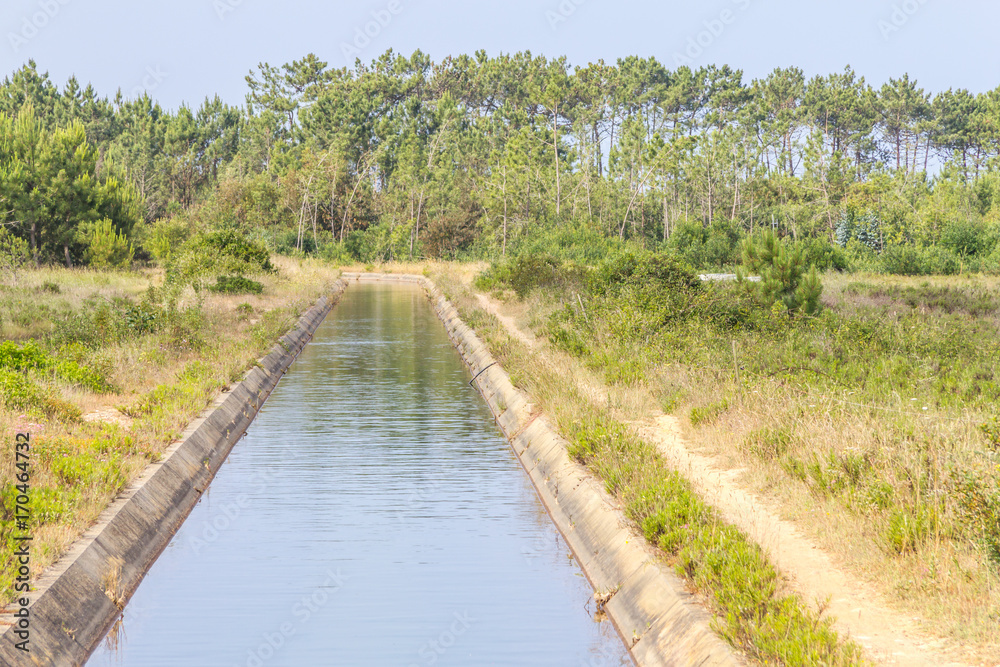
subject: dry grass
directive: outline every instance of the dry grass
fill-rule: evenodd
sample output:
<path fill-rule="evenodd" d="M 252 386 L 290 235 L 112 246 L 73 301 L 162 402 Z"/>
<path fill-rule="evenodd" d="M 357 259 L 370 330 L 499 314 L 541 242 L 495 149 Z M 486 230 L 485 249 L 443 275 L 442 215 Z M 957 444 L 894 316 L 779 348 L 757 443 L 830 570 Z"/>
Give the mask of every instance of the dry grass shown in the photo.
<path fill-rule="evenodd" d="M 715 457 L 718 466 L 741 471 L 740 483 L 780 510 L 848 571 L 880 591 L 888 602 L 906 615 L 918 614 L 927 630 L 948 637 L 986 665 L 1000 660 L 1000 564 L 991 560 L 965 510 L 966 503 L 955 483 L 966 474 L 1000 489 L 1000 457 L 985 444 L 980 426 L 996 415 L 995 396 L 970 402 L 932 400 L 936 369 L 925 367 L 926 380 L 918 381 L 909 392 L 890 382 L 868 381 L 863 388 L 812 372 L 752 373 L 762 340 L 735 335 L 740 382 L 731 355 L 693 350 L 690 355 L 672 356 L 650 347 L 624 347 L 598 329 L 592 348 L 608 354 L 579 358 L 545 345 L 546 367 L 563 369 L 563 376 L 589 383 L 613 417 L 624 422 L 645 421 L 663 411 L 679 416 L 686 440 L 697 450 Z M 832 274 L 824 279 L 824 303 L 846 317 L 864 313 L 896 322 L 915 314 L 928 335 L 947 341 L 950 326 L 973 325 L 1000 332 L 1000 279 L 984 277 L 915 278 Z M 535 291 L 522 302 L 507 293 L 503 313 L 544 342 L 550 314 L 563 304 L 558 298 Z M 621 380 L 619 361 L 639 358 L 639 370 Z M 898 363 L 872 356 L 873 368 L 885 365 L 887 378 L 898 370 Z M 469 291 L 463 276 L 450 277 L 455 289 Z M 980 344 L 996 347 L 996 339 L 986 336 Z M 716 347 L 728 351 L 729 339 Z M 908 533 L 911 519 L 920 525 Z M 534 374 L 529 366 L 520 377 Z"/>
<path fill-rule="evenodd" d="M 46 413 L 36 405 L 13 405 L 0 396 L 0 429 L 10 443 L 17 432 L 30 431 L 33 440 L 32 491 L 33 576 L 50 564 L 104 511 L 111 500 L 147 466 L 222 389 L 237 380 L 338 277 L 339 271 L 318 262 L 274 257 L 278 272 L 258 278 L 266 286 L 262 295 L 221 295 L 183 290 L 171 315 L 162 304 L 149 307 L 165 319 L 154 330 L 130 332 L 115 321 L 101 322 L 107 338 L 87 343 L 65 343 L 73 337 L 86 334 L 95 326 L 95 316 L 104 307 L 112 321 L 147 298 L 149 287 L 162 285 L 163 273 L 154 269 L 123 273 L 46 268 L 21 272 L 17 284 L 0 285 L 0 339 L 21 343 L 33 338 L 54 359 L 70 358 L 99 373 L 116 389 L 103 393 L 35 369 L 24 376 L 44 394 L 58 399 L 67 411 Z M 12 485 L 7 481 L 2 492 L 0 596 L 9 598 L 11 581 Z M 14 469 L 12 444 L 0 455 L 0 475 L 12 481 Z"/>

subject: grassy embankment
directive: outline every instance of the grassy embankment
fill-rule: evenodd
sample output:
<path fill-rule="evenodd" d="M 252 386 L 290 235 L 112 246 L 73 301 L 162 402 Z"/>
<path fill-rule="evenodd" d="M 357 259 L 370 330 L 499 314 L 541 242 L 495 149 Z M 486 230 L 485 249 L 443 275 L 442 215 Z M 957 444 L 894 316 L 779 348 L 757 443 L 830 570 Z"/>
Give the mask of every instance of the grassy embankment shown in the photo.
<path fill-rule="evenodd" d="M 860 662 L 859 648 L 839 638 L 826 620 L 784 590 L 778 574 L 762 550 L 725 522 L 694 493 L 690 485 L 666 463 L 655 447 L 635 436 L 623 423 L 641 407 L 633 393 L 611 385 L 606 392 L 588 390 L 593 375 L 557 349 L 535 353 L 509 335 L 497 319 L 479 307 L 467 277 L 448 269 L 431 274 L 453 302 L 466 322 L 473 327 L 507 369 L 514 384 L 527 391 L 539 408 L 554 419 L 557 427 L 571 442 L 570 454 L 588 465 L 605 483 L 607 490 L 621 501 L 625 513 L 703 597 L 716 615 L 716 625 L 722 636 L 757 663 L 844 665 Z M 535 297 L 546 304 L 541 310 L 551 311 L 553 304 L 542 297 Z M 575 381 L 584 378 L 583 388 Z"/>
<path fill-rule="evenodd" d="M 275 258 L 277 271 L 254 277 L 264 285 L 262 294 L 229 294 L 164 288 L 163 271 L 112 272 L 50 268 L 25 271 L 0 281 L 0 428 L 6 442 L 0 468 L 4 484 L 0 498 L 0 595 L 5 603 L 11 596 L 14 566 L 11 561 L 14 499 L 14 432 L 32 432 L 31 490 L 32 572 L 36 576 L 59 555 L 140 472 L 145 468 L 222 389 L 239 379 L 334 281 L 340 272 L 317 263 Z"/>
<path fill-rule="evenodd" d="M 484 316 L 469 313 L 522 385 L 541 399 L 575 443 L 575 451 L 623 500 L 630 516 L 696 586 L 712 595 L 727 633 L 767 660 L 766 636 L 754 638 L 773 612 L 768 603 L 743 604 L 729 587 L 755 583 L 747 588 L 779 594 L 780 587 L 765 564 L 756 573 L 739 570 L 743 547 L 724 547 L 703 519 L 712 515 L 688 499 L 688 489 L 666 471 L 654 473 L 665 482 L 642 484 L 643 470 L 663 467 L 653 451 L 621 424 L 666 412 L 680 417 L 690 443 L 719 456 L 722 464 L 745 470 L 743 482 L 770 500 L 857 575 L 870 582 L 902 608 L 918 612 L 935 632 L 943 633 L 988 660 L 997 657 L 996 630 L 1000 621 L 1000 438 L 996 404 L 1000 382 L 1000 280 L 978 277 L 915 279 L 832 274 L 825 277 L 824 311 L 816 317 L 792 316 L 780 309 L 760 309 L 739 285 L 627 285 L 618 291 L 594 288 L 594 275 L 555 271 L 543 289 L 520 288 L 520 297 L 502 280 L 479 282 L 509 300 L 538 335 L 551 341 L 545 353 L 559 362 L 541 365 L 493 333 Z M 575 396 L 567 377 L 589 376 L 607 392 L 607 407 L 595 418 L 585 397 Z M 533 379 L 564 367 L 563 379 Z"/>

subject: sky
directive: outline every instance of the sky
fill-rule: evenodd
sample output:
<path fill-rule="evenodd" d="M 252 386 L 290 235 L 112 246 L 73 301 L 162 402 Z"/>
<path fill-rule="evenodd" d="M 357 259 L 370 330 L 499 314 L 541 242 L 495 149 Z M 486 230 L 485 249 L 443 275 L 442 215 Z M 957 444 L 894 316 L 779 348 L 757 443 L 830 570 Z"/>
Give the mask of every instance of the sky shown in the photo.
<path fill-rule="evenodd" d="M 743 71 L 745 81 L 763 77 L 777 67 L 799 66 L 808 77 L 842 71 L 847 64 L 875 87 L 906 72 L 930 93 L 956 87 L 980 93 L 1000 86 L 999 3 L 965 0 L 712 0 L 705 2 L 602 0 L 516 0 L 471 2 L 455 0 L 378 0 L 359 2 L 307 0 L 166 0 L 157 2 L 130 0 L 3 0 L 0 16 L 0 72 L 5 77 L 31 59 L 61 87 L 72 74 L 83 84 L 92 83 L 101 96 L 113 96 L 119 87 L 128 98 L 147 92 L 171 110 L 186 102 L 196 107 L 207 96 L 218 95 L 231 104 L 243 104 L 247 90 L 245 76 L 261 62 L 280 65 L 313 53 L 334 67 L 353 66 L 356 57 L 368 63 L 390 48 L 407 56 L 418 48 L 437 61 L 447 56 L 484 50 L 490 55 L 528 50 L 537 55 L 567 56 L 573 66 L 601 60 L 610 63 L 627 56 L 655 57 L 666 66 L 724 64 Z"/>

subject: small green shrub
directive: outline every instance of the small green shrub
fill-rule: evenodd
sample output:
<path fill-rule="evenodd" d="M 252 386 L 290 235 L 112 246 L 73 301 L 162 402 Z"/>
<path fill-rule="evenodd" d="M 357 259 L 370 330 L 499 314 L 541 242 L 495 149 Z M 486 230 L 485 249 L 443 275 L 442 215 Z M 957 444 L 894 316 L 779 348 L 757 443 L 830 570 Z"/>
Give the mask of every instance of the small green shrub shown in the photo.
<path fill-rule="evenodd" d="M 689 416 L 692 426 L 698 426 L 704 424 L 713 422 L 729 408 L 729 404 L 728 399 L 718 402 L 703 406 L 697 406 L 692 409 Z"/>
<path fill-rule="evenodd" d="M 262 242 L 250 239 L 234 230 L 221 230 L 206 234 L 200 238 L 200 245 L 217 250 L 220 254 L 259 268 L 260 270 L 268 272 L 273 271 L 274 267 L 270 261 L 270 253 Z"/>
<path fill-rule="evenodd" d="M 885 538 L 889 548 L 893 552 L 899 554 L 910 552 L 916 552 L 924 543 L 930 534 L 935 524 L 934 512 L 928 508 L 922 506 L 915 508 L 903 508 L 893 513 L 890 517 L 885 533 Z"/>
<path fill-rule="evenodd" d="M 226 276 L 219 276 L 215 284 L 209 287 L 209 290 L 217 293 L 230 294 L 260 294 L 264 291 L 262 283 L 240 276 Z"/>
<path fill-rule="evenodd" d="M 820 301 L 822 285 L 817 275 L 815 266 L 808 267 L 801 248 L 790 250 L 768 229 L 758 243 L 748 239 L 743 246 L 743 268 L 760 277 L 760 282 L 744 281 L 744 274 L 738 271 L 738 279 L 767 309 L 780 302 L 789 313 L 800 312 L 810 315 L 818 314 L 821 308 Z"/>
<path fill-rule="evenodd" d="M 10 276 L 16 285 L 19 271 L 30 261 L 31 255 L 27 241 L 13 234 L 5 227 L 0 227 L 0 276 Z"/>
<path fill-rule="evenodd" d="M 88 243 L 87 256 L 90 266 L 101 269 L 122 269 L 130 266 L 134 255 L 134 248 L 123 232 L 117 231 L 111 219 L 103 219 L 94 224 Z"/>
<path fill-rule="evenodd" d="M 631 252 L 625 252 L 612 257 L 601 263 L 591 277 L 590 283 L 591 289 L 597 295 L 616 295 L 629 288 L 659 292 L 677 291 L 682 292 L 697 292 L 704 286 L 699 278 L 690 267 L 674 255 L 667 253 L 642 255 Z"/>
<path fill-rule="evenodd" d="M 899 275 L 951 275 L 959 273 L 962 267 L 962 259 L 949 248 L 938 246 L 932 246 L 925 248 L 920 248 L 910 245 L 896 245 L 887 247 L 879 257 L 879 268 L 884 273 Z"/>
<path fill-rule="evenodd" d="M 524 298 L 532 291 L 539 288 L 558 289 L 582 288 L 587 270 L 583 267 L 571 262 L 563 262 L 550 255 L 544 254 L 529 254 L 518 256 L 503 262 L 495 263 L 476 278 L 475 285 L 479 290 L 490 291 L 501 289 L 509 289 L 515 292 L 519 298 Z"/>

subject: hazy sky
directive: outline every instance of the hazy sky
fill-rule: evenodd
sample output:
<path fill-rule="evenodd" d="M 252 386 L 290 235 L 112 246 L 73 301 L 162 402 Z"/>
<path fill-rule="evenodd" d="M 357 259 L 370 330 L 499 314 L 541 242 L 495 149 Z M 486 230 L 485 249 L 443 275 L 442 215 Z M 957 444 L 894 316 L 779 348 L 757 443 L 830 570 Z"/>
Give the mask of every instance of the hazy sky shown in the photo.
<path fill-rule="evenodd" d="M 711 0 L 707 2 L 630 2 L 626 0 L 507 0 L 503 2 L 462 2 L 454 0 L 381 0 L 360 2 L 289 0 L 280 3 L 252 0 L 4 0 L 0 15 L 0 70 L 5 76 L 31 58 L 61 87 L 70 75 L 94 84 L 100 94 L 111 96 L 120 87 L 129 97 L 145 89 L 171 109 L 183 102 L 198 104 L 206 95 L 218 93 L 230 103 L 242 103 L 246 92 L 244 76 L 261 61 L 279 65 L 313 52 L 333 66 L 352 65 L 355 55 L 368 62 L 389 48 L 408 55 L 418 47 L 435 58 L 483 49 L 491 55 L 524 50 L 548 56 L 566 55 L 574 66 L 602 59 L 609 63 L 627 55 L 654 56 L 671 69 L 680 61 L 691 65 L 726 64 L 743 70 L 747 82 L 780 66 L 799 66 L 810 76 L 840 71 L 847 63 L 874 85 L 908 72 L 929 92 L 955 87 L 980 92 L 1000 86 L 1000 3 L 963 0 Z"/>

